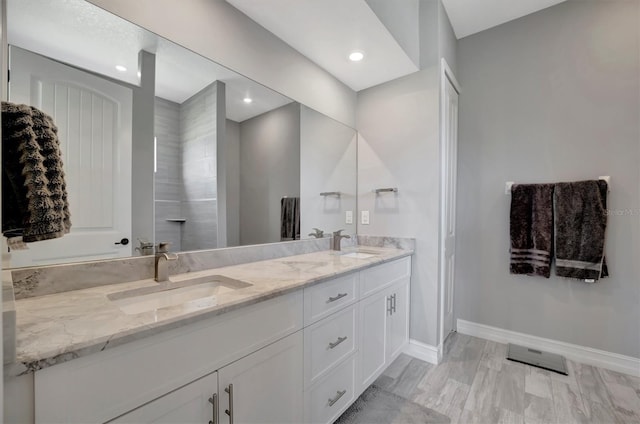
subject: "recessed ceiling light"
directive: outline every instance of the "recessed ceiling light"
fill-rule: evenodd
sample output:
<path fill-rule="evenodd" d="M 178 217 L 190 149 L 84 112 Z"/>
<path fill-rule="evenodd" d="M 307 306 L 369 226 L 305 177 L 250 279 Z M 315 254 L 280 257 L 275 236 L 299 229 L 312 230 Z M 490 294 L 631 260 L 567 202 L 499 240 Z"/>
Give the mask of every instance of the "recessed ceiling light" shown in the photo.
<path fill-rule="evenodd" d="M 127 68 L 125 66 L 121 65 L 116 65 L 115 67 L 117 71 L 122 72 L 126 72 L 127 70 Z"/>
<path fill-rule="evenodd" d="M 253 100 L 249 97 L 246 97 L 243 99 L 244 103 L 248 103 L 246 104 L 252 103 Z"/>
<path fill-rule="evenodd" d="M 364 57 L 364 53 L 360 51 L 353 51 L 353 52 L 349 54 L 349 59 L 352 61 L 356 62 L 361 61 Z"/>

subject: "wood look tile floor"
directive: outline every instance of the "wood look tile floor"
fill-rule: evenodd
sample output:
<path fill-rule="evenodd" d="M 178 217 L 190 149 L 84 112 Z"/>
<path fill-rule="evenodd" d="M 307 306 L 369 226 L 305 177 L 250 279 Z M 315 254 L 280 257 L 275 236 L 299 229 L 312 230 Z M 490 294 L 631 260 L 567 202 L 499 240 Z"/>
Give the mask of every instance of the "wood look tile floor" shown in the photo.
<path fill-rule="evenodd" d="M 377 385 L 391 392 L 448 416 L 452 423 L 556 423 L 560 424 L 581 423 L 607 424 L 612 423 L 640 423 L 640 378 L 635 377 L 591 366 L 568 361 L 569 377 L 530 366 L 506 360 L 507 345 L 452 332 L 445 344 L 442 363 L 436 366 L 402 354 L 376 381 Z"/>

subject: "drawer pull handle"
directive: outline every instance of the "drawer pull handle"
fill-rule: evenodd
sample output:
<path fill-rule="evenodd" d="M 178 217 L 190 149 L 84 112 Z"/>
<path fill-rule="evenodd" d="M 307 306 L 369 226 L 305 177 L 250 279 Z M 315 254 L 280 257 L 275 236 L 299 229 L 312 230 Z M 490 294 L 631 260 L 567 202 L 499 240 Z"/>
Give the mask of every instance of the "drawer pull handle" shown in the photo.
<path fill-rule="evenodd" d="M 338 300 L 342 298 L 347 296 L 349 294 L 347 293 L 339 293 L 337 296 L 333 297 L 329 297 L 327 301 L 327 303 L 330 303 Z"/>
<path fill-rule="evenodd" d="M 346 340 L 347 340 L 347 336 L 343 336 L 345 337 L 338 337 L 337 341 L 328 344 L 329 349 L 333 349 L 339 345 Z"/>
<path fill-rule="evenodd" d="M 228 392 L 229 398 L 229 409 L 226 409 L 225 412 L 229 417 L 229 424 L 233 424 L 234 419 L 233 402 L 233 384 L 229 384 L 229 386 L 228 387 L 224 389 L 227 394 Z"/>
<path fill-rule="evenodd" d="M 213 408 L 213 419 L 208 423 L 211 424 L 218 424 L 218 418 L 217 420 L 218 412 L 218 397 L 217 393 L 214 393 L 211 398 L 208 399 L 209 403 L 211 403 Z"/>
<path fill-rule="evenodd" d="M 346 390 L 341 390 L 343 391 L 337 391 L 336 396 L 332 399 L 328 399 L 328 406 L 333 406 L 340 398 L 346 394 Z"/>

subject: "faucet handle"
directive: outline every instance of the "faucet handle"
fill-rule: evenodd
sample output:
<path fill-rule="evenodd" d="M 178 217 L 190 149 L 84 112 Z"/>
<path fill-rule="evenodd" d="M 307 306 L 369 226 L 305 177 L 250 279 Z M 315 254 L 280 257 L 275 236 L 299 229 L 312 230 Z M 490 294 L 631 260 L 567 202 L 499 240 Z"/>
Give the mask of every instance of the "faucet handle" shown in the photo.
<path fill-rule="evenodd" d="M 337 230 L 333 232 L 333 235 L 334 237 L 341 236 L 342 231 L 344 231 L 344 229 L 339 229 L 341 230 Z"/>
<path fill-rule="evenodd" d="M 169 251 L 169 247 L 171 244 L 172 243 L 167 241 L 165 242 L 161 242 L 158 244 L 157 251 L 159 253 L 168 253 Z"/>
<path fill-rule="evenodd" d="M 313 228 L 314 232 L 309 234 L 309 236 L 313 236 L 316 238 L 323 238 L 324 236 L 324 231 L 317 228 Z"/>

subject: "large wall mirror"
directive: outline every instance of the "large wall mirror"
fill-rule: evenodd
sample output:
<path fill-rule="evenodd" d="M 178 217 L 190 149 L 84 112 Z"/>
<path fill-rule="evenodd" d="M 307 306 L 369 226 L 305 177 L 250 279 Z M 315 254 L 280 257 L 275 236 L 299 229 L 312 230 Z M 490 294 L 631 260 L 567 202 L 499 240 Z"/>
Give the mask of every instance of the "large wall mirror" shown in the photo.
<path fill-rule="evenodd" d="M 356 134 L 355 130 L 161 37 L 81 0 L 7 0 L 7 24 L 10 53 L 9 102 L 32 105 L 53 117 L 58 130 L 67 185 L 72 227 L 70 233 L 60 238 L 27 244 L 28 249 L 10 249 L 10 267 L 33 266 L 153 254 L 152 245 L 169 240 L 173 251 L 188 251 L 309 238 L 314 229 L 356 231 L 355 222 L 346 224 L 346 214 L 356 212 Z"/>

